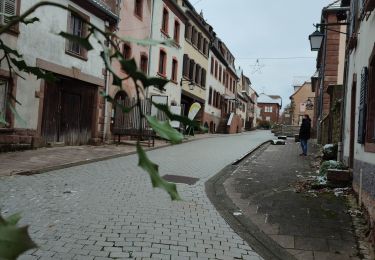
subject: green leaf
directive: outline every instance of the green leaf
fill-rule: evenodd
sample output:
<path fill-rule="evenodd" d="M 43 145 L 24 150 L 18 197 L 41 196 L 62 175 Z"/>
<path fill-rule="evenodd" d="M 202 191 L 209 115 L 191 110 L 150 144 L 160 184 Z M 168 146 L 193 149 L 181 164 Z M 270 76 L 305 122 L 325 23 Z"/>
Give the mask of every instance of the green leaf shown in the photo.
<path fill-rule="evenodd" d="M 2 49 L 3 50 L 5 54 L 12 54 L 17 57 L 20 58 L 23 56 L 16 51 L 18 50 L 15 50 L 4 44 L 2 40 L 0 40 L 0 47 L 1 45 L 0 49 Z"/>
<path fill-rule="evenodd" d="M 56 81 L 56 79 L 52 72 L 46 72 L 37 67 L 28 66 L 24 60 L 19 60 L 12 58 L 10 58 L 11 62 L 16 66 L 19 71 L 22 71 L 31 74 L 35 75 L 38 78 L 36 79 L 41 79 L 41 78 L 51 82 Z"/>
<path fill-rule="evenodd" d="M 17 257 L 26 251 L 38 247 L 31 239 L 28 233 L 28 226 L 22 227 L 17 227 L 16 224 L 20 218 L 20 214 L 15 214 L 5 219 L 0 215 L 0 259 L 17 259 Z"/>
<path fill-rule="evenodd" d="M 143 84 L 144 88 L 146 88 L 150 86 L 153 86 L 157 88 L 162 91 L 166 89 L 164 88 L 167 83 L 170 81 L 162 78 L 156 77 L 150 77 L 152 78 L 147 78 L 147 79 Z"/>
<path fill-rule="evenodd" d="M 130 37 L 117 37 L 122 41 L 135 43 L 142 46 L 146 46 L 159 45 L 159 44 L 171 47 L 174 46 L 175 46 L 175 44 L 174 40 L 170 39 L 164 40 L 144 39 L 143 40 L 137 39 Z"/>
<path fill-rule="evenodd" d="M 27 126 L 27 122 L 20 116 L 16 110 L 9 101 L 8 104 L 8 106 L 10 110 L 13 114 L 15 117 L 16 121 L 18 121 L 22 127 L 26 128 Z"/>
<path fill-rule="evenodd" d="M 32 249 L 37 247 L 35 243 L 31 239 L 28 233 L 28 227 L 18 227 L 14 225 L 4 225 L 0 224 L 0 259 L 16 259 L 20 255 L 28 250 Z"/>
<path fill-rule="evenodd" d="M 183 135 L 175 129 L 171 127 L 170 123 L 168 121 L 162 122 L 157 120 L 156 117 L 146 115 L 145 117 L 155 132 L 159 134 L 159 136 L 170 141 L 175 144 L 180 143 L 183 139 Z"/>
<path fill-rule="evenodd" d="M 151 161 L 149 159 L 139 143 L 137 143 L 137 152 L 139 159 L 139 167 L 140 167 L 148 173 L 151 179 L 152 184 L 154 188 L 159 188 L 163 189 L 168 192 L 172 200 L 181 200 L 181 199 L 178 193 L 176 184 L 165 181 L 159 174 L 159 167 Z"/>
<path fill-rule="evenodd" d="M 124 59 L 122 55 L 117 51 L 118 52 L 117 56 L 118 60 L 120 63 L 122 68 L 129 76 L 133 77 L 134 75 L 137 71 L 137 65 L 135 60 L 133 59 L 128 60 Z"/>
<path fill-rule="evenodd" d="M 6 218 L 5 221 L 10 225 L 16 225 L 19 221 L 21 219 L 21 215 L 20 213 L 16 213 Z"/>
<path fill-rule="evenodd" d="M 41 20 L 37 17 L 33 17 L 33 18 L 21 20 L 21 23 L 25 24 L 28 25 L 26 24 L 31 24 L 35 22 L 39 22 Z"/>
<path fill-rule="evenodd" d="M 116 86 L 120 86 L 118 87 L 122 88 L 122 79 L 117 76 L 118 75 L 113 74 L 113 80 L 112 84 Z"/>
<path fill-rule="evenodd" d="M 88 51 L 92 50 L 93 48 L 89 41 L 89 38 L 84 38 L 71 34 L 63 32 L 59 32 L 61 33 L 57 34 L 68 40 L 73 42 L 77 43 Z"/>
<path fill-rule="evenodd" d="M 134 106 L 130 107 L 125 107 L 124 105 L 120 104 L 113 98 L 109 95 L 107 95 L 103 92 L 101 92 L 101 95 L 109 102 L 113 104 L 113 106 L 115 106 L 121 109 L 124 113 L 128 113 L 131 112 L 136 105 L 136 103 Z"/>
<path fill-rule="evenodd" d="M 197 121 L 193 120 L 191 120 L 187 117 L 174 114 L 171 111 L 170 113 L 169 107 L 165 104 L 161 104 L 153 102 L 153 105 L 158 109 L 164 112 L 171 121 L 177 121 L 182 123 L 186 126 L 195 128 L 199 128 L 203 131 L 206 131 L 207 129 L 199 124 Z"/>

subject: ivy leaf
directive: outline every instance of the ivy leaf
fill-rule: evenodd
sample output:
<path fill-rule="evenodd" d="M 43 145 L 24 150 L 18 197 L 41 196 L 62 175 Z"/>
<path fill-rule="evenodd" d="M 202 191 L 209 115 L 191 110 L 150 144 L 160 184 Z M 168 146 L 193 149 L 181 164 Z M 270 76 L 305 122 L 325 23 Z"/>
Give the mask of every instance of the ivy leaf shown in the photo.
<path fill-rule="evenodd" d="M 57 35 L 59 35 L 68 40 L 73 42 L 77 43 L 88 51 L 92 50 L 93 48 L 91 44 L 90 43 L 88 38 L 84 38 L 71 34 L 65 32 L 61 32 Z"/>
<path fill-rule="evenodd" d="M 20 255 L 28 250 L 32 249 L 38 247 L 31 239 L 28 233 L 28 226 L 22 227 L 17 227 L 15 223 L 17 223 L 20 215 L 16 214 L 4 220 L 0 215 L 0 259 L 16 259 Z"/>
<path fill-rule="evenodd" d="M 172 200 L 181 200 L 177 190 L 176 184 L 165 181 L 159 174 L 159 166 L 154 163 L 150 161 L 146 154 L 138 142 L 137 145 L 137 152 L 139 159 L 138 167 L 139 166 L 140 167 L 148 173 L 151 179 L 152 185 L 155 188 L 159 188 L 163 189 L 168 192 Z"/>
<path fill-rule="evenodd" d="M 145 116 L 148 122 L 155 132 L 159 134 L 159 136 L 165 139 L 169 140 L 174 144 L 180 143 L 183 139 L 183 135 L 175 129 L 171 127 L 170 123 L 168 121 L 162 122 L 157 120 L 156 117 L 145 115 L 147 116 Z"/>
<path fill-rule="evenodd" d="M 35 22 L 39 22 L 41 20 L 37 17 L 33 17 L 33 18 L 21 20 L 20 22 L 26 25 L 31 24 Z"/>

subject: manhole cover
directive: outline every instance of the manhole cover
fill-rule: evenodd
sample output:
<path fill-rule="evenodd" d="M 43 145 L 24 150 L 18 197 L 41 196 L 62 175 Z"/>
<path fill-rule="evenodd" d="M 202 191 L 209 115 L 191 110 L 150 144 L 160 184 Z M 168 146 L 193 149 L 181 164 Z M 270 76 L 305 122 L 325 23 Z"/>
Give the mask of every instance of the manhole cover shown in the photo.
<path fill-rule="evenodd" d="M 186 176 L 168 175 L 164 175 L 163 178 L 164 179 L 167 181 L 177 183 L 181 183 L 190 185 L 194 185 L 199 179 L 199 178 L 188 177 Z"/>

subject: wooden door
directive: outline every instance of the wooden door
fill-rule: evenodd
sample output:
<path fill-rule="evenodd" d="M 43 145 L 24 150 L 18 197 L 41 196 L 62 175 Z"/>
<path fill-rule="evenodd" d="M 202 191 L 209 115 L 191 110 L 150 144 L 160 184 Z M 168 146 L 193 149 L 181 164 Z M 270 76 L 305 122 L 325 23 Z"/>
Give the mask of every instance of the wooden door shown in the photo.
<path fill-rule="evenodd" d="M 61 94 L 61 116 L 59 136 L 59 142 L 63 142 L 67 145 L 80 145 L 80 135 L 81 129 L 80 125 L 81 117 L 81 95 L 76 93 L 72 93 L 63 91 Z"/>
<path fill-rule="evenodd" d="M 60 108 L 60 90 L 57 84 L 53 83 L 46 83 L 44 91 L 44 100 L 42 120 L 42 136 L 45 143 L 52 143 L 57 142 L 59 138 L 60 122 L 60 118 L 59 114 Z"/>

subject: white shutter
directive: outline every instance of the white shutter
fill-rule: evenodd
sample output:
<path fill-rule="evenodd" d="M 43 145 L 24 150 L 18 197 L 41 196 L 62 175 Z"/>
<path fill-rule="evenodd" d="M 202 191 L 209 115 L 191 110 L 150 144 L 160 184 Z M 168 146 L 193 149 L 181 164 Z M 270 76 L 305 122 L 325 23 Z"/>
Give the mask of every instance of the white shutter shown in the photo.
<path fill-rule="evenodd" d="M 9 16 L 15 16 L 16 14 L 16 0 L 0 0 L 0 22 L 1 24 L 5 24 L 9 22 L 10 20 Z"/>

